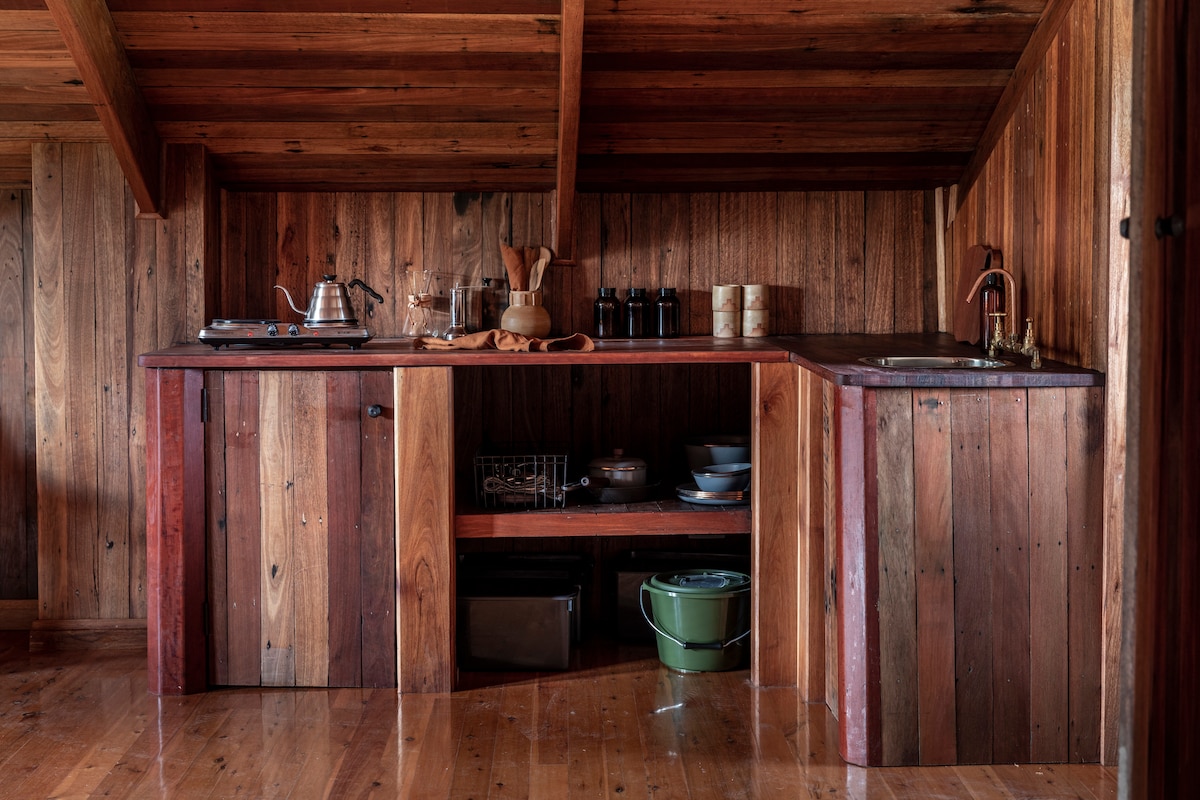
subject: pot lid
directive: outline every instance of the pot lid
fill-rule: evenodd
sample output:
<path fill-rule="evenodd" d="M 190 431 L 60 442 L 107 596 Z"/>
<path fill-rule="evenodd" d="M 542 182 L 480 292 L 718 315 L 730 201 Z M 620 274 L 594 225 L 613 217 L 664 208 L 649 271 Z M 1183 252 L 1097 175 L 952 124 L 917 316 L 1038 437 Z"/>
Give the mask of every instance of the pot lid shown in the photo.
<path fill-rule="evenodd" d="M 750 578 L 747 574 L 730 570 L 710 569 L 694 569 L 660 573 L 650 579 L 651 586 L 659 589 L 688 594 L 717 594 L 749 590 Z"/>
<path fill-rule="evenodd" d="M 597 469 L 607 471 L 624 471 L 645 470 L 647 465 L 644 459 L 625 456 L 622 449 L 618 448 L 613 450 L 613 455 L 608 457 L 600 457 L 593 459 L 589 462 L 589 469 Z"/>

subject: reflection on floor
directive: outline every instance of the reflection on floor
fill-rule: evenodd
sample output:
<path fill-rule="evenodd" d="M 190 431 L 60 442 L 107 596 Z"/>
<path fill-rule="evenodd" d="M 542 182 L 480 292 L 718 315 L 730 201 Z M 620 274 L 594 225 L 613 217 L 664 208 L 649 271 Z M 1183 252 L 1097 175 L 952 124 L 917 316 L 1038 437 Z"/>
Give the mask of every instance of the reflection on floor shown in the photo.
<path fill-rule="evenodd" d="M 745 672 L 680 674 L 662 667 L 651 647 L 593 646 L 569 672 L 537 674 L 469 673 L 462 676 L 463 689 L 450 695 L 399 695 L 393 690 L 227 688 L 177 699 L 147 695 L 144 654 L 99 652 L 28 655 L 23 634 L 0 634 L 0 764 L 5 798 L 119 797 L 392 798 L 772 798 L 1080 798 L 1097 800 L 1116 797 L 1115 770 L 1092 765 L 1009 765 L 929 768 L 864 769 L 845 765 L 837 755 L 837 724 L 822 704 L 801 704 L 792 689 L 753 689 Z"/>

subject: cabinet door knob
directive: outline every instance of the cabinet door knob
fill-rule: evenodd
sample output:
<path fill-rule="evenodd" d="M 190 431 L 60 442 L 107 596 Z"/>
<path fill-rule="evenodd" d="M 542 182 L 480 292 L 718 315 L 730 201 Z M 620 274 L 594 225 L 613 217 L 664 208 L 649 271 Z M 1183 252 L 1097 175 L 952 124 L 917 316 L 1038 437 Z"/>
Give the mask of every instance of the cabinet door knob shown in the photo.
<path fill-rule="evenodd" d="M 381 405 L 377 404 L 372 404 L 368 406 L 367 411 L 368 416 L 374 418 L 381 416 L 383 413 L 383 409 Z"/>
<path fill-rule="evenodd" d="M 1181 237 L 1184 232 L 1184 223 L 1182 218 L 1177 215 L 1169 217 L 1161 217 L 1156 219 L 1155 224 L 1155 234 L 1157 238 L 1161 239 L 1168 236 L 1177 237 Z"/>

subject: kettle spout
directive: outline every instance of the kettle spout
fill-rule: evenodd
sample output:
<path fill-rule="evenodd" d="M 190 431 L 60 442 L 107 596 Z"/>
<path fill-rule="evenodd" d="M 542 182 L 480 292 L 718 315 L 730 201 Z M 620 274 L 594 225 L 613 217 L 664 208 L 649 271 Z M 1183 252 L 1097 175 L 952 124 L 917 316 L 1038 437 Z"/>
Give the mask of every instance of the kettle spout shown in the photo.
<path fill-rule="evenodd" d="M 290 307 L 298 314 L 303 315 L 307 315 L 307 310 L 298 308 L 288 290 L 284 287 L 280 285 L 276 285 L 272 287 L 283 291 Z"/>

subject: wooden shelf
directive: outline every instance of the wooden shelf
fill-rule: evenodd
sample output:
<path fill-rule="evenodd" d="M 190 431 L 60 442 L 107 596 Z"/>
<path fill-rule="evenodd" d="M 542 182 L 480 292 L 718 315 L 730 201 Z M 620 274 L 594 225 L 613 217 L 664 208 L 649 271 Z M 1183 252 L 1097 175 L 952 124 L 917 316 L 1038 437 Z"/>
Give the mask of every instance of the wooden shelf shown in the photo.
<path fill-rule="evenodd" d="M 678 534 L 749 534 L 751 526 L 750 506 L 699 506 L 672 499 L 664 499 L 633 504 L 572 504 L 564 508 L 521 511 L 490 511 L 475 509 L 460 509 L 455 518 L 455 535 L 457 539 L 491 538 L 623 536 Z"/>

